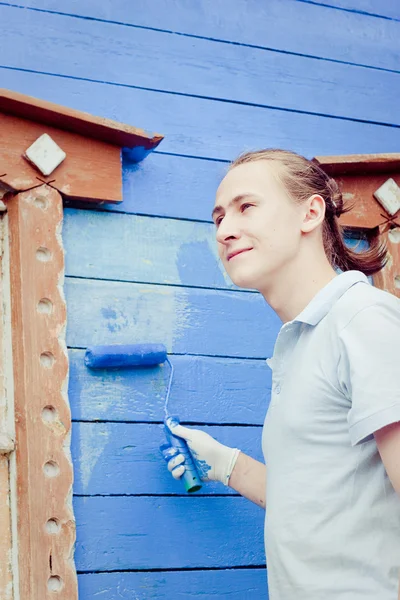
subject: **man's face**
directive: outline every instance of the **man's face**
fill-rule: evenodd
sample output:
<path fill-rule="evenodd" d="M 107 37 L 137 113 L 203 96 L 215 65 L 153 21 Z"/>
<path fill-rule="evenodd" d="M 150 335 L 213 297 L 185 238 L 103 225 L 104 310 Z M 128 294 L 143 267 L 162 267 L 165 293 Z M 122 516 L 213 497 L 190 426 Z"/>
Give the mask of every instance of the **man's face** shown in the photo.
<path fill-rule="evenodd" d="M 297 257 L 301 238 L 301 226 L 302 216 L 300 207 L 291 200 L 282 184 L 274 174 L 276 167 L 271 161 L 259 160 L 237 166 L 227 173 L 217 191 L 213 217 L 216 227 L 216 236 L 219 254 L 225 268 L 233 283 L 241 287 L 255 289 L 262 291 L 270 287 L 275 277 Z"/>

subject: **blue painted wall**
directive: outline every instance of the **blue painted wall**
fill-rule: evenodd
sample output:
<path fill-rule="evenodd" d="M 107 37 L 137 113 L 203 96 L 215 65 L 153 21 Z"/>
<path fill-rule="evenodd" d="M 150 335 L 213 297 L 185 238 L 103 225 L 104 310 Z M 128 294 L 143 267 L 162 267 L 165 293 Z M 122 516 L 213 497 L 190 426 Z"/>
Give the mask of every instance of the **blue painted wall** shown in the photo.
<path fill-rule="evenodd" d="M 81 599 L 124 600 L 190 598 L 202 591 L 203 600 L 267 598 L 261 510 L 229 491 L 215 485 L 205 486 L 196 497 L 183 497 L 181 487 L 168 476 L 157 452 L 161 437 L 162 406 L 168 375 L 166 367 L 135 371 L 89 372 L 83 365 L 84 348 L 96 343 L 165 342 L 177 369 L 170 403 L 185 422 L 202 425 L 223 442 L 240 447 L 260 459 L 260 436 L 270 392 L 270 375 L 263 359 L 271 354 L 279 322 L 257 294 L 236 289 L 223 274 L 217 259 L 210 216 L 215 190 L 228 162 L 243 150 L 272 146 L 291 148 L 307 155 L 389 152 L 399 151 L 400 14 L 398 0 L 331 0 L 327 3 L 295 0 L 153 0 L 22 0 L 17 4 L 0 1 L 0 86 L 166 134 L 159 150 L 137 166 L 124 157 L 124 203 L 117 207 L 105 205 L 96 209 L 66 207 L 63 237 L 66 248 L 66 290 L 69 319 L 67 337 L 71 361 L 70 398 L 74 423 L 72 445 L 75 468 L 76 556 Z"/>

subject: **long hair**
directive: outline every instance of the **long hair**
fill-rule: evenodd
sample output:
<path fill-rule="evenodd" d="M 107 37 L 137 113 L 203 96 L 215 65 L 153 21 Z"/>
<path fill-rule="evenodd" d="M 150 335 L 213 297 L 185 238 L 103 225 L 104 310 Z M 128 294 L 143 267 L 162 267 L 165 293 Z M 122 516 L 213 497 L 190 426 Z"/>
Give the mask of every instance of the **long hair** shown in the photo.
<path fill-rule="evenodd" d="M 380 271 L 385 265 L 387 261 L 387 248 L 381 243 L 375 242 L 365 251 L 357 252 L 349 248 L 345 242 L 346 229 L 339 224 L 339 217 L 344 213 L 349 211 L 352 207 L 345 207 L 342 194 L 335 180 L 329 177 L 318 164 L 294 152 L 277 149 L 266 149 L 253 152 L 248 152 L 240 156 L 230 165 L 230 169 L 242 164 L 262 160 L 273 162 L 276 166 L 276 176 L 281 181 L 292 200 L 296 203 L 300 204 L 308 200 L 312 195 L 317 194 L 323 198 L 325 203 L 325 215 L 322 233 L 324 250 L 332 267 L 343 271 L 358 270 L 368 276 Z"/>

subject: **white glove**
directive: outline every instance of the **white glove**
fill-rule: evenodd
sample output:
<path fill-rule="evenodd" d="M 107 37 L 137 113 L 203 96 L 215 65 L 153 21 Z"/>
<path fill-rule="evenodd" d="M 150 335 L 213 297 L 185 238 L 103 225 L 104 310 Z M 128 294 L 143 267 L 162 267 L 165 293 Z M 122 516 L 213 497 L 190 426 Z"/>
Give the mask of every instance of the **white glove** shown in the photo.
<path fill-rule="evenodd" d="M 171 433 L 184 439 L 187 443 L 202 481 L 219 481 L 227 485 L 240 451 L 239 449 L 228 447 L 220 443 L 204 431 L 189 428 L 179 425 L 171 423 L 170 426 Z M 176 448 L 177 454 L 168 460 L 168 468 L 175 479 L 179 479 L 185 471 L 185 458 Z"/>

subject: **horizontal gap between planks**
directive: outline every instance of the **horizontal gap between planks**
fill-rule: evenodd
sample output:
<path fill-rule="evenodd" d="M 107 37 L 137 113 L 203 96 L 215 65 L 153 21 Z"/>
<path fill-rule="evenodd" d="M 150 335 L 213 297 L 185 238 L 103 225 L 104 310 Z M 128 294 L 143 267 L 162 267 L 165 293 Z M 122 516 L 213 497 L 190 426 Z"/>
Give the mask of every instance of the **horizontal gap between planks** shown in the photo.
<path fill-rule="evenodd" d="M 246 293 L 254 295 L 260 293 L 255 290 L 239 289 L 225 288 L 213 286 L 198 286 L 182 284 L 162 283 L 157 283 L 145 281 L 127 280 L 93 277 L 88 277 L 73 275 L 66 275 L 65 279 L 70 279 L 90 281 L 101 281 L 113 283 L 117 283 L 141 285 L 148 285 L 160 287 L 168 287 L 190 289 L 194 289 L 214 291 L 218 291 L 240 293 Z"/>
<path fill-rule="evenodd" d="M 399 22 L 399 19 L 385 15 L 370 12 L 359 9 L 354 9 L 336 6 L 334 5 L 320 3 L 312 0 L 297 0 L 297 1 L 321 7 L 337 10 L 344 12 L 346 12 L 368 16 L 376 18 L 379 18 L 391 21 Z"/>
<path fill-rule="evenodd" d="M 103 419 L 75 419 L 73 417 L 72 423 L 104 424 L 125 424 L 142 425 L 140 424 L 149 425 L 164 425 L 164 421 L 154 420 L 150 421 L 146 420 L 125 420 Z M 226 423 L 216 422 L 207 422 L 184 420 L 179 423 L 184 426 L 217 427 L 232 427 L 255 428 L 262 428 L 263 424 L 242 423 L 230 422 Z"/>
<path fill-rule="evenodd" d="M 348 122 L 354 122 L 391 128 L 400 128 L 400 124 L 389 123 L 364 119 L 360 119 L 338 115 L 332 115 L 324 113 L 303 110 L 249 102 L 230 99 L 219 98 L 197 94 L 192 94 L 176 91 L 167 90 L 108 81 L 62 74 L 57 73 L 24 68 L 14 67 L 6 65 L 0 65 L 0 69 L 2 69 L 60 78 L 99 84 L 111 86 L 138 90 L 167 95 L 224 103 L 229 104 L 282 112 L 312 116 L 329 119 L 340 120 Z"/>
<path fill-rule="evenodd" d="M 181 221 L 208 224 L 213 225 L 212 221 L 204 219 L 197 219 L 185 217 L 179 217 L 154 213 L 136 212 L 117 210 L 117 211 L 110 208 L 103 208 L 97 204 L 92 203 L 94 202 L 67 200 L 64 203 L 64 208 L 75 208 L 80 210 L 84 210 L 92 212 L 107 213 L 136 216 Z"/>
<path fill-rule="evenodd" d="M 141 25 L 105 19 L 98 17 L 77 14 L 25 6 L 6 2 L 0 2 L 0 5 L 37 12 L 53 14 L 76 19 L 98 22 L 132 28 L 146 30 L 202 40 L 243 47 L 247 47 L 274 53 L 283 54 L 330 62 L 370 69 L 398 73 L 399 71 L 382 67 L 373 66 L 362 63 L 355 63 L 331 58 L 285 50 L 271 47 L 206 36 Z M 366 12 L 348 9 L 344 9 L 334 6 L 326 5 L 306 0 L 299 0 L 307 3 L 326 8 L 332 8 L 349 12 L 397 21 L 397 19 Z"/>
<path fill-rule="evenodd" d="M 193 155 L 176 153 L 172 152 L 166 152 L 158 150 L 154 150 L 152 154 L 157 154 L 169 156 L 173 156 L 182 158 L 186 158 L 214 162 L 229 164 L 230 164 L 234 161 L 227 159 L 222 159 L 209 157 L 205 157 Z"/>
<path fill-rule="evenodd" d="M 116 573 L 161 573 L 176 572 L 207 571 L 246 570 L 257 570 L 261 569 L 266 570 L 266 564 L 260 565 L 249 565 L 214 567 L 192 567 L 170 568 L 139 569 L 124 569 L 89 571 L 77 570 L 77 574 L 80 575 Z"/>
<path fill-rule="evenodd" d="M 76 498 L 90 498 L 94 497 L 117 498 L 125 497 L 134 498 L 138 497 L 145 498 L 192 498 L 196 497 L 207 498 L 232 498 L 241 497 L 241 495 L 237 493 L 223 494 L 222 493 L 218 494 L 171 494 L 173 493 L 165 494 L 144 494 L 146 493 L 132 494 L 125 493 L 117 494 L 118 493 L 103 494 L 97 493 L 99 494 L 72 494 Z"/>
<path fill-rule="evenodd" d="M 211 358 L 219 359 L 220 358 L 225 359 L 240 360 L 257 361 L 261 361 L 265 362 L 267 357 L 257 357 L 237 356 L 217 354 L 212 355 L 208 354 L 198 354 L 178 353 L 168 353 L 168 357 L 179 356 L 186 356 L 190 357 Z M 90 346 L 95 346 L 96 344 L 89 344 L 89 346 L 82 347 L 78 346 L 67 346 L 67 350 L 86 350 Z M 107 368 L 107 370 L 119 370 L 119 367 L 113 367 L 111 368 Z M 145 367 L 132 367 L 130 368 L 143 368 Z M 100 345 L 107 345 L 105 344 L 99 344 Z M 99 370 L 105 370 L 104 369 L 97 369 Z M 123 368 L 129 368 L 128 366 Z"/>

